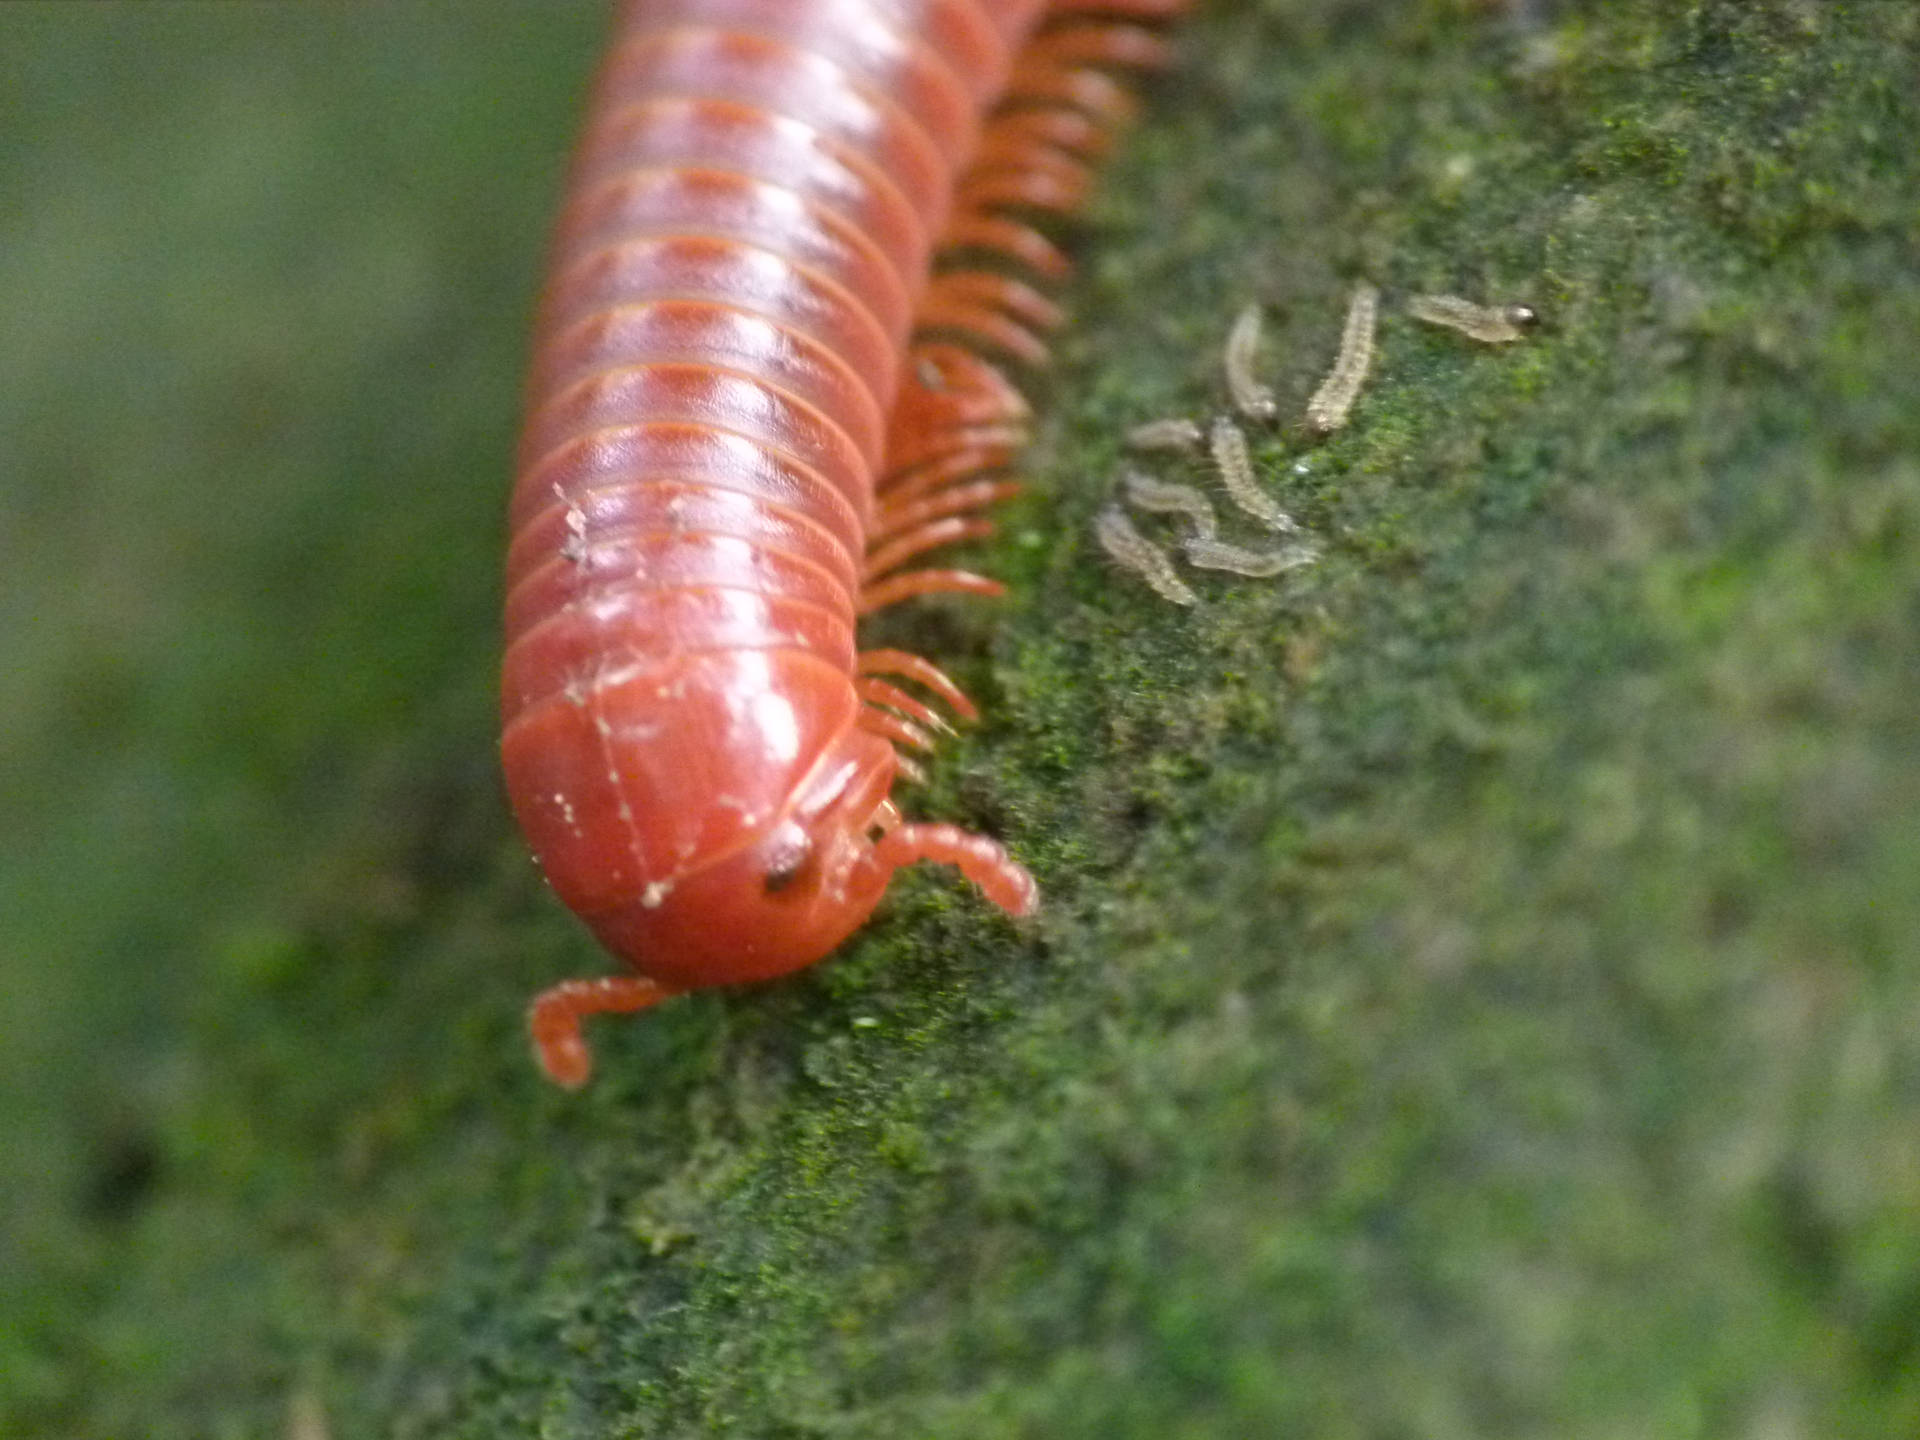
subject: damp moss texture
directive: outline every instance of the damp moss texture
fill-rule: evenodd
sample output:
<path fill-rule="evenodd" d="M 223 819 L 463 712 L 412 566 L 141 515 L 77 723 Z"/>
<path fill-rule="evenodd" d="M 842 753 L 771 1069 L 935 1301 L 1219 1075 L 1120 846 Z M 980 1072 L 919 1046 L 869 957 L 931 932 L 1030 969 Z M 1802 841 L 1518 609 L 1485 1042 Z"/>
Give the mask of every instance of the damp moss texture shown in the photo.
<path fill-rule="evenodd" d="M 494 778 L 497 570 L 524 325 L 577 100 L 603 24 L 593 6 L 0 5 L 0 1431 L 11 1437 L 860 1437 L 1907 1440 L 1920 1432 L 1920 17 L 1905 0 L 1221 2 L 1203 8 L 1071 243 L 1081 259 L 1021 498 L 980 560 L 1012 580 L 1010 600 L 906 606 L 881 631 L 953 665 L 988 720 L 938 755 L 912 809 L 1000 834 L 1042 879 L 1043 913 L 1015 927 L 941 871 L 904 876 L 880 917 L 831 962 L 778 985 L 695 997 L 593 1031 L 600 1077 L 576 1097 L 537 1079 L 521 1033 L 528 995 L 604 962 L 525 862 Z M 1321 562 L 1277 581 L 1194 574 L 1201 605 L 1179 611 L 1105 560 L 1089 535 L 1133 424 L 1220 406 L 1219 345 L 1241 305 L 1267 307 L 1261 368 L 1295 417 L 1328 363 L 1357 281 L 1384 287 L 1377 365 L 1347 430 L 1310 448 L 1292 423 L 1254 437 L 1261 481 L 1318 539 Z M 1405 317 L 1416 291 L 1532 303 L 1546 322 L 1525 344 L 1491 349 Z"/>

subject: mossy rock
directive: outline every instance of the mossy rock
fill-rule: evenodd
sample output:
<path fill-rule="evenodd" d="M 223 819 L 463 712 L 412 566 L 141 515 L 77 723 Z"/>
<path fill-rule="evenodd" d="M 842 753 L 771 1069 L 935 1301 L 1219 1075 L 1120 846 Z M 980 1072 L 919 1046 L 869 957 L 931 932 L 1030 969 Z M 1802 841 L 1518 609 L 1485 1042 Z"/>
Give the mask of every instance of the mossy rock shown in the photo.
<path fill-rule="evenodd" d="M 1082 260 L 1022 498 L 981 560 L 1015 582 L 1007 604 L 926 603 L 884 629 L 954 665 L 988 711 L 912 805 L 1001 835 L 1041 876 L 1046 908 L 1015 927 L 941 871 L 910 874 L 854 944 L 804 976 L 596 1025 L 597 1083 L 561 1096 L 533 1072 L 520 1024 L 528 994 L 606 963 L 534 877 L 500 800 L 491 749 L 498 555 L 525 311 L 599 15 L 545 7 L 0 6 L 0 596 L 3 1008 L 0 1012 L 0 1429 L 10 1436 L 1075 1437 L 1885 1437 L 1920 1433 L 1920 582 L 1920 12 L 1909 4 L 1268 1 L 1206 7 L 1071 243 Z M 1352 284 L 1386 288 L 1376 367 L 1347 429 L 1313 446 L 1291 426 L 1256 437 L 1260 475 L 1320 545 L 1320 563 L 1275 581 L 1195 574 L 1198 607 L 1175 609 L 1103 557 L 1090 534 L 1135 423 L 1218 408 L 1220 340 L 1243 304 L 1267 307 L 1264 371 L 1293 415 L 1328 366 Z M 1534 304 L 1540 333 L 1495 350 L 1405 317 L 1417 290 Z"/>

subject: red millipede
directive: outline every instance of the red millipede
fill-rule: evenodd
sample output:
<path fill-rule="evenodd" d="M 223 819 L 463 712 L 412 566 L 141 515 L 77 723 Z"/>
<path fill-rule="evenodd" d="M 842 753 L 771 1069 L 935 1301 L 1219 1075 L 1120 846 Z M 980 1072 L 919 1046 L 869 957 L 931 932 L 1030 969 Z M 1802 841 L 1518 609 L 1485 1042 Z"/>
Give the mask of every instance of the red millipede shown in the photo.
<path fill-rule="evenodd" d="M 901 745 L 927 749 L 940 715 L 894 681 L 920 685 L 969 719 L 974 707 L 931 662 L 899 650 L 856 650 L 855 617 L 928 591 L 1000 594 L 997 583 L 958 569 L 902 568 L 931 548 L 991 531 L 978 512 L 1018 488 L 996 474 L 1023 444 L 1029 410 L 996 361 L 1039 362 L 1059 313 L 1034 282 L 1060 279 L 1068 263 L 1039 225 L 1084 203 L 1096 162 L 1133 106 L 1122 76 L 1166 60 L 1160 31 L 1189 0 L 628 0 L 599 73 L 560 217 L 535 335 L 507 556 L 502 756 L 512 806 L 551 887 L 634 973 L 558 984 L 536 998 L 529 1016 L 538 1059 L 561 1085 L 583 1084 L 591 1064 L 579 1027 L 593 1013 L 639 1010 L 689 988 L 775 977 L 823 958 L 868 917 L 898 867 L 924 860 L 953 864 L 1008 914 L 1027 914 L 1038 900 L 1033 878 L 994 841 L 948 825 L 905 823 L 890 798 Z"/>

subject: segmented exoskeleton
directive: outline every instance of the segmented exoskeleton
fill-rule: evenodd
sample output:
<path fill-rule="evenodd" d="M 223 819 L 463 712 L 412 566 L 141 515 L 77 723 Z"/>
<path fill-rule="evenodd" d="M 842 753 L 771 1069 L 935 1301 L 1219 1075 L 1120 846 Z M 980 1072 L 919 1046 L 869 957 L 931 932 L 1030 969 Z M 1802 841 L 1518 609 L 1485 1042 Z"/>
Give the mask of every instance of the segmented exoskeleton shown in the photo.
<path fill-rule="evenodd" d="M 622 7 L 575 161 L 539 317 L 510 525 L 502 754 L 513 806 L 551 885 L 635 973 L 554 986 L 531 1010 L 539 1058 L 557 1081 L 577 1086 L 590 1067 L 579 1020 L 592 1012 L 638 1009 L 692 987 L 771 977 L 819 960 L 867 918 L 897 868 L 923 859 L 953 864 L 1012 915 L 1035 905 L 1035 882 L 996 842 L 947 825 L 905 823 L 890 798 L 903 746 L 925 747 L 938 713 L 894 682 L 914 682 L 969 716 L 967 699 L 924 658 L 856 647 L 855 617 L 908 596 L 943 590 L 998 594 L 996 583 L 963 570 L 906 568 L 929 548 L 989 531 L 980 511 L 1016 488 L 996 474 L 1022 445 L 1029 411 L 997 362 L 1038 362 L 1059 312 L 1038 286 L 1066 273 L 1066 259 L 1036 222 L 1082 204 L 1097 160 L 1133 105 L 1121 76 L 1166 58 L 1157 24 L 1186 7 L 1181 0 L 634 0 Z"/>

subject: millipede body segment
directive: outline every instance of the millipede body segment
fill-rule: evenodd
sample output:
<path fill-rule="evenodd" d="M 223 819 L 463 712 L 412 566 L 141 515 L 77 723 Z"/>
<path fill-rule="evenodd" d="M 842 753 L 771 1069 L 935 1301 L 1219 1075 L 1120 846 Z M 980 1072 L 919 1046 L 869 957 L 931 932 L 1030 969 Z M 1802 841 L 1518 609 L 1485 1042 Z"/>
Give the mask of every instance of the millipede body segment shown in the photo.
<path fill-rule="evenodd" d="M 620 10 L 572 170 L 536 330 L 507 561 L 502 754 L 512 804 L 549 882 L 632 973 L 559 984 L 535 1000 L 531 1020 L 539 1059 L 561 1084 L 582 1084 L 589 1069 L 582 1017 L 643 1007 L 689 988 L 776 976 L 819 960 L 866 919 L 898 867 L 924 860 L 952 864 L 1011 915 L 1034 907 L 1035 882 L 996 842 L 949 825 L 906 823 L 890 798 L 905 745 L 922 749 L 945 722 L 901 680 L 970 715 L 967 699 L 924 658 L 857 647 L 855 617 L 906 597 L 940 590 L 997 594 L 996 583 L 963 570 L 907 567 L 928 550 L 990 530 L 980 511 L 1017 487 L 995 477 L 1022 445 L 1029 411 L 998 362 L 1040 360 L 1058 311 L 1040 288 L 1067 268 L 1043 222 L 1083 203 L 1098 159 L 1132 108 L 1124 74 L 1165 60 L 1160 26 L 1187 0 L 633 0 Z"/>

